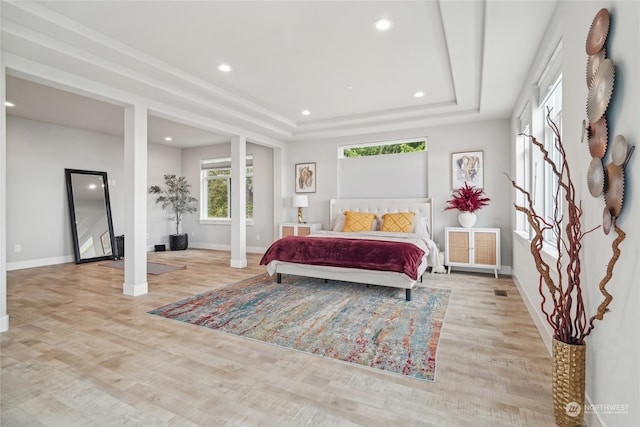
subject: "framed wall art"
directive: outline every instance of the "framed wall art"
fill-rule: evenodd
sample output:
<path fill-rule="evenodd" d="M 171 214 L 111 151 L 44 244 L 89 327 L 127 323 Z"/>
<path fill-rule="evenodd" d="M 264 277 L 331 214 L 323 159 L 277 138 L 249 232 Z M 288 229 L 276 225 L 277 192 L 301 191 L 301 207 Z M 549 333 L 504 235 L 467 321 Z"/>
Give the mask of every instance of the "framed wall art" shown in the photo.
<path fill-rule="evenodd" d="M 469 152 L 464 152 L 452 153 L 452 189 L 457 189 L 463 187 L 466 183 L 470 186 L 479 188 L 483 188 L 484 184 L 483 179 L 483 151 L 471 151 Z"/>
<path fill-rule="evenodd" d="M 317 179 L 316 170 L 316 165 L 315 161 L 310 163 L 299 163 L 295 165 L 295 179 L 296 193 L 316 193 L 316 183 Z"/>

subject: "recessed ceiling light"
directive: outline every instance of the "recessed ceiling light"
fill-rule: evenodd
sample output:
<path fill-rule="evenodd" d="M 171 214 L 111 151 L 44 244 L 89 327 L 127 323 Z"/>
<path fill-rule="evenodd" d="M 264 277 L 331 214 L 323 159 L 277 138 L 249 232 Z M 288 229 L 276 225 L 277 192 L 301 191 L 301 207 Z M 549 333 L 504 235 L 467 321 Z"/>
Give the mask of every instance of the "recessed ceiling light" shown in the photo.
<path fill-rule="evenodd" d="M 424 92 L 420 91 L 416 91 L 413 95 L 414 97 L 419 98 L 423 97 L 425 95 Z"/>
<path fill-rule="evenodd" d="M 222 63 L 218 68 L 220 71 L 225 72 L 230 72 L 232 69 L 233 68 L 229 65 L 225 63 Z"/>
<path fill-rule="evenodd" d="M 9 101 L 5 101 L 4 105 L 7 107 L 15 107 L 15 103 L 14 105 L 13 103 Z"/>
<path fill-rule="evenodd" d="M 374 24 L 374 28 L 378 31 L 386 31 L 392 28 L 393 24 L 391 20 L 384 18 L 377 20 Z"/>
<path fill-rule="evenodd" d="M 169 142 L 172 141 L 172 137 L 167 136 L 167 137 L 164 138 L 164 140 Z"/>
<path fill-rule="evenodd" d="M 344 88 L 347 90 L 352 90 L 353 88 L 353 86 L 352 85 L 348 85 Z"/>
<path fill-rule="evenodd" d="M 305 116 L 309 116 L 311 114 L 310 111 L 305 109 L 306 110 L 303 110 L 301 114 Z"/>

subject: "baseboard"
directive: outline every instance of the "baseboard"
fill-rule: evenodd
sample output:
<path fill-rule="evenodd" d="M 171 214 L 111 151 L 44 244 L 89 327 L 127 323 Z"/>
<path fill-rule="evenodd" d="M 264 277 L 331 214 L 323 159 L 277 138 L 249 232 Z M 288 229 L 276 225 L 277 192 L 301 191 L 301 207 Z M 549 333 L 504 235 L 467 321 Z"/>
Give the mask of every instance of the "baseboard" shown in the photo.
<path fill-rule="evenodd" d="M 196 249 L 202 249 L 215 250 L 226 251 L 231 252 L 231 245 L 225 244 L 215 244 L 196 242 L 190 242 L 189 247 Z M 266 247 L 258 247 L 249 246 L 247 249 L 247 253 L 252 253 L 261 254 L 265 253 L 268 248 Z"/>
<path fill-rule="evenodd" d="M 136 296 L 143 295 L 148 293 L 148 282 L 143 282 L 145 283 L 133 284 L 123 283 L 123 294 L 130 296 Z"/>
<path fill-rule="evenodd" d="M 587 427 L 606 427 L 606 425 L 597 412 L 591 411 L 585 411 L 584 417 L 584 421 Z M 588 395 L 585 395 L 585 405 L 593 409 L 594 405 Z"/>
<path fill-rule="evenodd" d="M 3 332 L 5 332 L 9 330 L 9 315 L 3 315 L 1 316 L 0 317 L 0 333 Z"/>
<path fill-rule="evenodd" d="M 7 271 L 10 271 L 45 266 L 75 262 L 75 258 L 72 254 L 67 256 L 57 257 L 37 259 L 32 260 L 9 262 L 7 264 Z"/>

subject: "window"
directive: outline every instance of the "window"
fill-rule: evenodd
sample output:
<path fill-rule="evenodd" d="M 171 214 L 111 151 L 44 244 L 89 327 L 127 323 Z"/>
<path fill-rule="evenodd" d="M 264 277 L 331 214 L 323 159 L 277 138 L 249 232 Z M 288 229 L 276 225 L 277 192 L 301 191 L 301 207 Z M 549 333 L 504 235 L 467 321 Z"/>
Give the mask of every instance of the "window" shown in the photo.
<path fill-rule="evenodd" d="M 547 115 L 552 122 L 556 125 L 562 135 L 562 77 L 560 76 L 550 88 L 548 94 L 544 100 L 542 106 L 542 114 L 544 114 L 544 142 L 545 148 L 548 152 L 550 157 L 559 169 L 562 161 L 561 154 L 557 147 L 555 135 L 552 128 L 547 120 Z M 558 177 L 553 173 L 550 165 L 545 164 L 544 175 L 544 214 L 546 220 L 562 215 L 562 192 L 558 191 Z M 545 241 L 554 245 L 557 243 L 557 235 L 552 230 L 548 230 L 545 235 Z"/>
<path fill-rule="evenodd" d="M 340 158 L 345 157 L 353 157 L 374 156 L 388 154 L 392 154 L 422 151 L 426 151 L 426 139 L 417 139 L 419 140 L 396 141 L 384 142 L 380 143 L 364 144 L 344 146 L 340 147 Z"/>
<path fill-rule="evenodd" d="M 425 197 L 428 193 L 428 186 L 426 138 L 422 137 L 417 137 L 413 139 L 398 140 L 342 146 L 338 146 L 338 197 L 342 198 L 417 197 Z"/>
<path fill-rule="evenodd" d="M 231 179 L 231 157 L 224 158 L 206 159 L 201 161 L 201 219 L 205 220 L 210 219 L 230 219 L 232 214 L 230 207 L 231 207 L 232 180 Z M 246 218 L 249 219 L 253 218 L 253 155 L 246 156 Z"/>
<path fill-rule="evenodd" d="M 516 143 L 516 181 L 518 185 L 533 196 L 531 189 L 531 143 L 530 139 L 531 131 L 531 109 L 527 103 L 519 119 L 519 132 Z M 525 214 L 521 212 L 517 212 L 516 223 L 516 230 L 525 233 L 528 237 L 530 233 L 530 225 Z M 516 193 L 516 203 L 520 206 L 526 206 L 527 201 L 525 195 L 518 191 Z"/>

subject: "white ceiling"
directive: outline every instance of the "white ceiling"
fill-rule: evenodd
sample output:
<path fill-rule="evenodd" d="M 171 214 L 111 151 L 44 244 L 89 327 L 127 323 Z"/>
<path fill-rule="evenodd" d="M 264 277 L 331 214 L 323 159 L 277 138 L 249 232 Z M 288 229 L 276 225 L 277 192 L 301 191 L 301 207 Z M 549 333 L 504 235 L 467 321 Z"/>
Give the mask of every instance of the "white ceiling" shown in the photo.
<path fill-rule="evenodd" d="M 160 144 L 168 134 L 173 137 L 172 145 L 186 147 L 228 140 L 234 129 L 246 129 L 253 134 L 281 141 L 291 141 L 421 127 L 436 123 L 509 117 L 557 1 L 448 1 L 84 1 L 2 2 L 2 51 L 78 76 L 86 77 L 156 102 L 149 119 L 149 140 Z M 8 60 L 7 98 L 16 104 L 8 114 L 122 135 L 124 100 L 107 103 L 83 97 L 92 91 L 72 87 L 66 74 L 52 79 L 10 56 Z M 392 29 L 383 33 L 373 30 L 374 21 L 383 16 L 393 21 Z M 227 62 L 234 70 L 223 74 L 216 67 Z M 189 115 L 162 111 L 165 104 Z M 421 99 L 412 96 L 417 90 L 426 93 Z M 312 113 L 303 117 L 303 108 Z"/>

